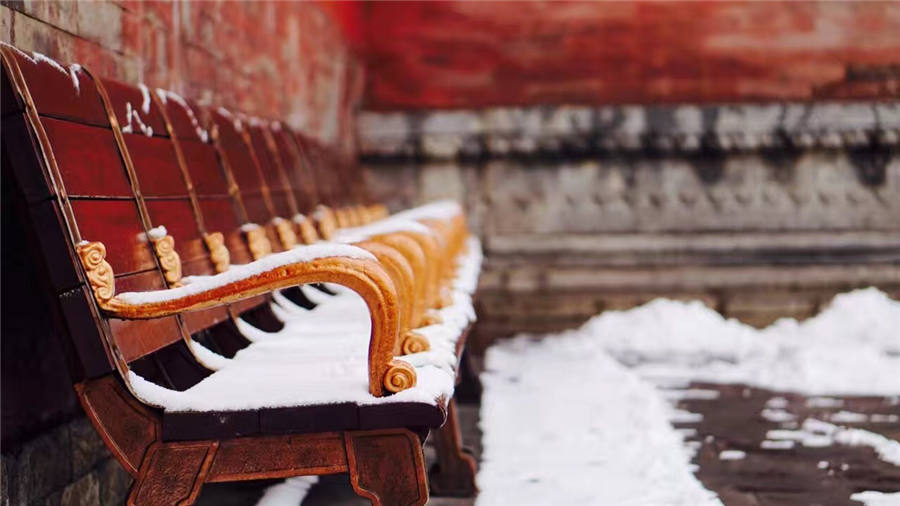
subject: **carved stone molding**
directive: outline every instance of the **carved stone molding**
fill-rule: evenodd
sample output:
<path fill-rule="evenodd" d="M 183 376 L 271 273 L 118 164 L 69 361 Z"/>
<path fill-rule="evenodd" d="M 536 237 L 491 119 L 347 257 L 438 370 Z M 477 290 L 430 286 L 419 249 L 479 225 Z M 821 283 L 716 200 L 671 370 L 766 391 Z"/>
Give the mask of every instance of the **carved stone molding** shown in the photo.
<path fill-rule="evenodd" d="M 110 301 L 115 295 L 115 282 L 113 269 L 105 259 L 106 255 L 106 249 L 104 244 L 100 242 L 93 242 L 83 241 L 75 247 L 84 268 L 90 285 L 96 299 L 102 305 Z"/>
<path fill-rule="evenodd" d="M 209 252 L 211 260 L 217 273 L 225 272 L 230 266 L 230 254 L 224 243 L 224 235 L 220 232 L 209 233 L 204 235 L 204 241 Z"/>
<path fill-rule="evenodd" d="M 182 269 L 180 257 L 174 248 L 174 239 L 170 234 L 165 236 L 151 239 L 153 243 L 154 249 L 163 270 L 164 276 L 166 281 L 170 287 L 181 286 L 180 281 L 182 277 Z"/>
<path fill-rule="evenodd" d="M 766 149 L 801 149 L 818 148 L 835 149 L 866 146 L 900 147 L 900 101 L 872 102 L 851 102 L 720 104 L 641 105 L 592 107 L 582 106 L 546 106 L 491 108 L 471 110 L 415 112 L 362 112 L 358 122 L 361 155 L 369 159 L 447 160 L 457 158 L 491 158 L 528 155 L 587 155 L 604 152 L 625 153 L 646 150 L 665 153 L 682 153 L 720 151 L 754 151 Z"/>

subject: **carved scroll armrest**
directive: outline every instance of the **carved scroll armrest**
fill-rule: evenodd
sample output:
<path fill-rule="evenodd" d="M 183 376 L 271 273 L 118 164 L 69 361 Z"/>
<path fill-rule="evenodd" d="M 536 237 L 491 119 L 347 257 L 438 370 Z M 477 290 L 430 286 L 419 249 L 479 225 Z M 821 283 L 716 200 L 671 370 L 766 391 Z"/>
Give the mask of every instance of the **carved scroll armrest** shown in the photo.
<path fill-rule="evenodd" d="M 267 256 L 263 259 L 231 268 L 224 273 L 190 279 L 181 287 L 162 290 L 115 294 L 113 269 L 105 260 L 105 246 L 98 242 L 82 242 L 77 248 L 98 304 L 108 316 L 127 319 L 151 319 L 223 305 L 279 289 L 301 284 L 325 282 L 343 285 L 358 293 L 367 304 L 372 322 L 369 346 L 369 390 L 374 396 L 382 396 L 412 387 L 416 382 L 415 370 L 407 363 L 393 358 L 399 332 L 398 295 L 389 275 L 371 253 L 350 245 L 313 245 Z"/>

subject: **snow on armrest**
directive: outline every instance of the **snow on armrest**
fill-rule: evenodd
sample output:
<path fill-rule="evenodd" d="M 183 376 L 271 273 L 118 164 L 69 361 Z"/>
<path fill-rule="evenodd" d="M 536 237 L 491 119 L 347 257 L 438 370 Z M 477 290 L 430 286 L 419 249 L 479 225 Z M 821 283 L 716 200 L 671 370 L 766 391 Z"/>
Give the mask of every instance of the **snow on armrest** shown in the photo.
<path fill-rule="evenodd" d="M 251 263 L 233 266 L 228 270 L 217 275 L 188 278 L 183 286 L 162 290 L 115 294 L 113 269 L 105 260 L 106 250 L 102 243 L 82 241 L 76 247 L 97 302 L 107 315 L 127 319 L 150 319 L 222 305 L 279 289 L 301 284 L 325 282 L 343 285 L 358 293 L 368 305 L 371 327 L 369 350 L 369 388 L 372 395 L 379 396 L 401 391 L 415 385 L 416 375 L 413 366 L 392 357 L 399 335 L 399 304 L 396 289 L 390 277 L 371 253 L 355 246 L 338 244 L 319 244 L 296 248 L 267 256 Z"/>

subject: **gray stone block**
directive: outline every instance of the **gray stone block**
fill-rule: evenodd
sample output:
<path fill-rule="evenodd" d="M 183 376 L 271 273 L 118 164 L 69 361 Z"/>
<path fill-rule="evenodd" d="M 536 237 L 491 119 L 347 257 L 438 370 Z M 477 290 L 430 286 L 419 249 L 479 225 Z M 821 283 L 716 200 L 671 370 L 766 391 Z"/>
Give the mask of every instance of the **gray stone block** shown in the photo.
<path fill-rule="evenodd" d="M 121 466 L 115 459 L 111 458 L 100 464 L 95 472 L 99 482 L 99 504 L 102 506 L 116 506 L 124 503 L 132 485 L 133 481 L 130 475 Z"/>
<path fill-rule="evenodd" d="M 73 476 L 77 477 L 86 474 L 101 461 L 109 458 L 110 454 L 103 441 L 87 418 L 82 417 L 75 420 L 68 425 L 70 432 Z"/>
<path fill-rule="evenodd" d="M 93 473 L 89 473 L 65 488 L 62 493 L 60 502 L 60 506 L 92 506 L 100 504 L 99 483 L 97 476 Z"/>
<path fill-rule="evenodd" d="M 17 457 L 15 463 L 15 470 L 12 474 L 15 480 L 12 488 L 15 488 L 16 504 L 27 504 L 45 498 L 55 491 L 59 490 L 72 481 L 70 442 L 68 427 L 63 425 L 42 434 L 24 445 Z"/>

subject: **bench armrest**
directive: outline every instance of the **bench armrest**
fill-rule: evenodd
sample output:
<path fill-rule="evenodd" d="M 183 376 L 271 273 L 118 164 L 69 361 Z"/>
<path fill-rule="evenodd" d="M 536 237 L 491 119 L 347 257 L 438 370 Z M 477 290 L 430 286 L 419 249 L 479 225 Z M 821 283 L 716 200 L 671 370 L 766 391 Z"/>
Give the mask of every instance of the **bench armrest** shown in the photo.
<path fill-rule="evenodd" d="M 328 282 L 346 286 L 359 294 L 368 305 L 371 321 L 371 331 L 369 347 L 369 389 L 373 396 L 382 396 L 415 386 L 416 376 L 413 366 L 392 358 L 399 331 L 398 300 L 396 289 L 389 276 L 371 253 L 353 246 L 328 244 L 312 245 L 274 254 L 248 264 L 234 266 L 219 275 L 185 278 L 186 284 L 171 289 L 115 294 L 113 269 L 105 259 L 106 249 L 101 242 L 81 242 L 76 247 L 99 307 L 110 316 L 126 319 L 152 319 L 223 305 L 279 289 L 306 283 Z"/>

